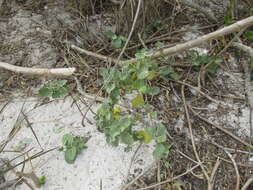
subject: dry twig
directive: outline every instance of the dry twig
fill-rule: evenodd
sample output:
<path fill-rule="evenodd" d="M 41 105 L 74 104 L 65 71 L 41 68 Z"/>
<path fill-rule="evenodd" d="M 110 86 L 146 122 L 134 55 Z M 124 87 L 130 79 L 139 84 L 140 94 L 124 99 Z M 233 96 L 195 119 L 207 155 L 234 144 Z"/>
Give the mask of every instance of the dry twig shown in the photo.
<path fill-rule="evenodd" d="M 181 91 L 183 103 L 184 108 L 187 121 L 189 129 L 190 136 L 193 148 L 194 153 L 196 158 L 199 164 L 200 163 L 201 163 L 200 157 L 199 157 L 195 143 L 193 135 L 192 128 L 190 120 L 190 118 L 188 110 L 188 105 L 186 103 L 184 91 L 184 87 L 186 86 L 182 85 Z M 208 188 L 206 189 L 211 190 L 212 188 L 212 187 L 210 179 L 207 173 L 207 172 L 202 164 L 200 164 L 200 166 L 206 179 L 208 184 Z"/>
<path fill-rule="evenodd" d="M 209 124 L 223 132 L 239 142 L 252 149 L 253 149 L 253 146 L 250 144 L 244 141 L 238 137 L 222 127 L 219 126 L 213 123 L 207 119 L 201 116 L 197 113 L 190 107 L 189 107 L 193 114 L 203 121 L 204 121 Z"/>
<path fill-rule="evenodd" d="M 199 163 L 193 167 L 189 169 L 183 173 L 170 179 L 166 180 L 156 184 L 146 187 L 138 189 L 139 190 L 143 190 L 152 189 L 156 187 L 160 186 L 164 184 L 172 182 L 176 180 L 185 175 L 186 175 L 191 172 L 202 164 L 203 163 Z"/>
<path fill-rule="evenodd" d="M 247 190 L 249 185 L 253 182 L 253 176 L 249 178 L 246 182 L 241 189 L 242 190 Z"/>
<path fill-rule="evenodd" d="M 2 62 L 0 60 L 0 68 L 1 68 L 17 73 L 32 75 L 36 75 L 51 76 L 68 76 L 72 75 L 75 71 L 77 69 L 73 68 L 57 68 L 53 69 L 39 68 L 33 68 L 23 67 L 12 65 L 8 63 Z"/>
<path fill-rule="evenodd" d="M 249 16 L 251 17 L 246 18 L 235 23 L 229 26 L 227 26 L 223 28 L 208 34 L 202 36 L 196 39 L 168 48 L 162 49 L 149 55 L 147 55 L 148 58 L 153 59 L 158 58 L 162 56 L 167 56 L 182 52 L 190 49 L 191 48 L 199 46 L 211 40 L 216 39 L 220 37 L 237 31 L 241 31 L 243 29 L 253 25 L 253 16 Z M 71 44 L 71 48 L 74 49 L 78 50 L 80 53 L 84 53 L 88 55 L 93 56 L 104 61 L 110 60 L 114 63 L 115 59 L 103 55 L 97 54 L 87 50 L 85 50 Z M 123 61 L 119 61 L 120 64 L 127 63 L 134 63 L 138 60 L 134 58 L 127 60 Z"/>

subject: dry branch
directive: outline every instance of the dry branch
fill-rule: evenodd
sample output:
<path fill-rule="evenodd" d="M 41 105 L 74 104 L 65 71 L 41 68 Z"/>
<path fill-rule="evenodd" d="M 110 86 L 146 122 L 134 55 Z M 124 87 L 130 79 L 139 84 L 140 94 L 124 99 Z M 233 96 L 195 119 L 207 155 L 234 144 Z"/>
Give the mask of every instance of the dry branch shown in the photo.
<path fill-rule="evenodd" d="M 23 67 L 12 65 L 8 63 L 2 62 L 0 60 L 0 68 L 2 68 L 13 72 L 25 74 L 31 75 L 35 75 L 52 76 L 68 76 L 72 75 L 75 71 L 75 68 L 58 68 L 54 69 L 38 68 L 33 68 Z"/>
<path fill-rule="evenodd" d="M 167 56 L 182 52 L 190 49 L 191 48 L 199 46 L 211 40 L 216 39 L 222 36 L 235 32 L 240 31 L 253 25 L 253 16 L 249 16 L 251 17 L 246 18 L 235 23 L 229 26 L 227 26 L 214 32 L 205 35 L 193 40 L 168 48 L 164 49 L 162 49 L 147 56 L 148 57 L 152 59 L 158 58 L 162 56 Z M 76 50 L 80 52 L 97 58 L 104 61 L 110 60 L 115 63 L 115 59 L 102 55 L 89 51 L 85 50 L 74 45 L 71 45 L 71 48 Z M 134 63 L 138 60 L 133 58 L 133 59 L 126 60 L 124 61 L 120 61 L 121 64 L 128 62 L 129 63 Z"/>

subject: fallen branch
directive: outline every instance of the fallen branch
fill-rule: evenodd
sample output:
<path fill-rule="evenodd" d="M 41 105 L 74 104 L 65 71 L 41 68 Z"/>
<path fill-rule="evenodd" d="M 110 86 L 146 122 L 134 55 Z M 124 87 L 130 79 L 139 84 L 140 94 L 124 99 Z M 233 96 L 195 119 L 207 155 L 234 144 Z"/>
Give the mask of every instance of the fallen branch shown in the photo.
<path fill-rule="evenodd" d="M 233 42 L 231 45 L 247 53 L 253 58 L 253 49 L 250 47 L 238 42 Z"/>
<path fill-rule="evenodd" d="M 227 26 L 214 32 L 205 35 L 193 40 L 168 48 L 164 49 L 162 49 L 149 55 L 147 55 L 148 58 L 153 59 L 158 58 L 162 56 L 167 56 L 182 52 L 192 48 L 195 47 L 199 46 L 211 40 L 216 39 L 220 37 L 237 31 L 241 31 L 242 29 L 247 28 L 253 25 L 253 16 L 249 16 L 251 17 L 246 18 L 235 23 L 229 26 Z M 71 45 L 71 48 L 76 50 L 87 55 L 89 55 L 97 58 L 104 61 L 108 61 L 109 60 L 115 63 L 116 63 L 114 58 L 110 58 L 110 57 L 99 54 L 86 50 L 83 49 L 74 45 Z M 128 60 L 118 62 L 121 64 L 126 63 L 133 63 L 137 62 L 137 59 L 133 58 Z"/>
<path fill-rule="evenodd" d="M 33 68 L 23 67 L 12 65 L 8 63 L 2 62 L 0 60 L 0 68 L 2 68 L 13 72 L 25 74 L 31 75 L 35 75 L 52 76 L 68 76 L 72 75 L 75 71 L 77 69 L 73 68 L 58 68 L 54 69 L 38 68 Z"/>

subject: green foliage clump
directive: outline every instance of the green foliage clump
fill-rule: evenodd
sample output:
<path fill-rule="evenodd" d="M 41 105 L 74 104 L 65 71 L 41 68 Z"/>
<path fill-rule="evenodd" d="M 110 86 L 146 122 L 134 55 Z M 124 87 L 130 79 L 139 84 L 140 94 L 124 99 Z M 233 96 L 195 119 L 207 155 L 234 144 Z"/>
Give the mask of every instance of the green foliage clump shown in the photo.
<path fill-rule="evenodd" d="M 42 96 L 46 97 L 59 98 L 63 96 L 68 93 L 68 89 L 64 87 L 66 85 L 67 81 L 68 80 L 61 80 L 59 81 L 58 81 L 54 83 L 47 87 L 44 87 L 39 90 L 39 95 Z"/>
<path fill-rule="evenodd" d="M 207 72 L 211 74 L 215 74 L 218 68 L 220 63 L 222 63 L 222 59 L 220 59 L 214 56 L 202 55 L 201 55 L 196 51 L 191 51 L 187 53 L 190 57 L 189 61 L 194 65 L 195 70 L 199 70 L 202 65 L 204 65 L 202 66 L 208 65 L 206 69 Z"/>
<path fill-rule="evenodd" d="M 85 144 L 87 140 L 85 137 L 77 136 L 75 136 L 71 134 L 65 134 L 62 138 L 62 142 L 64 146 L 60 150 L 64 152 L 65 160 L 68 164 L 73 164 L 76 159 L 77 155 L 81 153 L 82 150 L 87 148 L 87 146 Z"/>
<path fill-rule="evenodd" d="M 105 134 L 108 143 L 116 146 L 120 143 L 124 143 L 130 147 L 137 141 L 145 143 L 149 143 L 152 139 L 156 141 L 155 151 L 152 153 L 157 157 L 162 158 L 168 155 L 169 148 L 166 139 L 166 128 L 161 124 L 151 124 L 155 122 L 146 122 L 145 118 L 156 119 L 156 114 L 151 105 L 145 103 L 144 96 L 147 95 L 154 96 L 160 93 L 160 89 L 157 87 L 151 87 L 148 82 L 160 77 L 172 77 L 175 72 L 169 67 L 159 67 L 157 63 L 147 58 L 147 56 L 150 52 L 146 50 L 136 54 L 137 62 L 133 64 L 129 63 L 126 63 L 119 68 L 114 68 L 110 70 L 104 68 L 100 69 L 100 74 L 103 79 L 103 85 L 105 86 L 105 90 L 108 95 L 107 99 L 100 107 L 97 111 L 97 115 L 96 118 L 98 129 Z M 135 94 L 131 101 L 131 105 L 132 109 L 131 113 L 122 110 L 122 109 L 118 104 L 126 94 L 131 94 L 131 92 Z M 141 130 L 137 129 L 136 125 L 141 125 L 145 128 Z M 111 80 L 108 81 L 109 77 Z"/>
<path fill-rule="evenodd" d="M 119 36 L 114 33 L 110 30 L 106 32 L 107 39 L 108 38 L 109 38 L 111 42 L 111 46 L 116 49 L 121 48 L 122 48 L 127 40 L 127 38 L 123 36 L 119 35 Z"/>

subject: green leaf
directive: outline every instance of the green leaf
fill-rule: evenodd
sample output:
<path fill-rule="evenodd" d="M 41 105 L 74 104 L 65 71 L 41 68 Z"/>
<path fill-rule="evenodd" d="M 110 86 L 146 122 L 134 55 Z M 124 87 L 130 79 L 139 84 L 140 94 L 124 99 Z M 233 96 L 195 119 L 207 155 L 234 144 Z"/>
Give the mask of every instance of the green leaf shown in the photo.
<path fill-rule="evenodd" d="M 61 87 L 58 89 L 54 90 L 52 94 L 52 98 L 59 98 L 68 93 L 68 90 L 66 88 L 62 87 Z"/>
<path fill-rule="evenodd" d="M 152 80 L 153 79 L 157 76 L 157 72 L 153 70 L 151 71 L 150 71 L 147 77 L 148 80 Z"/>
<path fill-rule="evenodd" d="M 139 89 L 139 93 L 140 92 L 144 94 L 146 94 L 148 91 L 148 87 L 146 85 L 144 86 L 139 87 L 138 91 Z"/>
<path fill-rule="evenodd" d="M 103 67 L 104 68 L 100 68 L 99 70 L 99 74 L 104 78 L 102 79 L 106 80 L 109 74 L 109 73 L 108 69 L 107 69 Z"/>
<path fill-rule="evenodd" d="M 46 177 L 44 176 L 40 176 L 42 177 L 38 178 L 39 185 L 44 185 L 46 181 Z"/>
<path fill-rule="evenodd" d="M 214 63 L 210 64 L 206 69 L 206 70 L 208 73 L 215 74 L 218 68 L 218 64 Z"/>
<path fill-rule="evenodd" d="M 180 76 L 175 72 L 173 72 L 169 75 L 171 79 L 172 78 L 174 80 L 179 80 L 180 78 Z"/>
<path fill-rule="evenodd" d="M 144 100 L 141 94 L 138 94 L 131 102 L 133 107 L 136 108 L 138 108 L 144 105 Z"/>
<path fill-rule="evenodd" d="M 245 31 L 244 34 L 245 37 L 250 40 L 253 40 L 253 32 L 247 31 Z"/>
<path fill-rule="evenodd" d="M 61 80 L 55 83 L 57 84 L 54 84 L 58 87 L 63 87 L 67 82 L 67 80 Z"/>
<path fill-rule="evenodd" d="M 115 83 L 109 83 L 106 87 L 106 91 L 109 95 L 116 87 Z"/>
<path fill-rule="evenodd" d="M 156 87 L 152 88 L 151 87 L 148 91 L 148 94 L 152 96 L 154 96 L 160 93 L 160 88 Z"/>
<path fill-rule="evenodd" d="M 133 137 L 130 133 L 126 132 L 124 133 L 122 133 L 121 136 L 121 140 L 124 144 L 131 145 L 135 142 L 134 141 Z"/>
<path fill-rule="evenodd" d="M 148 77 L 149 75 L 149 71 L 147 67 L 143 67 L 138 73 L 137 75 L 138 79 L 144 79 Z"/>
<path fill-rule="evenodd" d="M 152 138 L 153 139 L 151 135 L 147 132 L 143 130 L 139 131 L 138 130 L 137 134 L 140 138 L 141 136 L 141 140 L 142 139 L 144 143 L 149 144 L 147 143 L 151 142 Z"/>
<path fill-rule="evenodd" d="M 155 149 L 153 153 L 153 155 L 157 158 L 162 159 L 160 158 L 165 158 L 169 153 L 169 148 L 167 144 L 162 143 L 158 143 L 157 145 L 156 143 Z"/>
<path fill-rule="evenodd" d="M 234 21 L 230 18 L 231 17 L 227 15 L 225 16 L 224 17 L 224 22 L 226 26 L 230 25 L 235 23 L 235 21 Z"/>
<path fill-rule="evenodd" d="M 153 139 L 155 136 L 156 132 L 156 128 L 152 127 L 148 127 L 144 129 L 146 133 L 147 132 Z"/>
<path fill-rule="evenodd" d="M 74 163 L 75 160 L 77 155 L 77 148 L 76 147 L 72 147 L 68 149 L 65 151 L 65 161 L 70 164 Z"/>
<path fill-rule="evenodd" d="M 172 68 L 171 67 L 163 66 L 159 68 L 159 74 L 162 76 L 166 76 L 173 72 L 174 72 Z"/>
<path fill-rule="evenodd" d="M 166 142 L 167 137 L 166 134 L 166 127 L 162 124 L 160 124 L 157 128 L 156 135 L 156 139 L 157 143 L 161 143 Z"/>
<path fill-rule="evenodd" d="M 51 96 L 53 92 L 51 89 L 47 88 L 41 88 L 39 91 L 39 95 L 42 96 L 46 97 L 47 96 Z"/>
<path fill-rule="evenodd" d="M 157 113 L 158 112 L 154 111 L 150 113 L 151 118 L 156 119 L 157 119 Z"/>
<path fill-rule="evenodd" d="M 116 35 L 110 30 L 109 30 L 105 32 L 106 37 L 110 39 L 113 39 Z"/>
<path fill-rule="evenodd" d="M 62 141 L 63 145 L 72 145 L 74 140 L 74 136 L 70 134 L 66 134 L 62 137 Z"/>
<path fill-rule="evenodd" d="M 122 47 L 123 44 L 121 39 L 117 38 L 113 40 L 112 40 L 111 44 L 113 48 L 117 49 Z"/>

